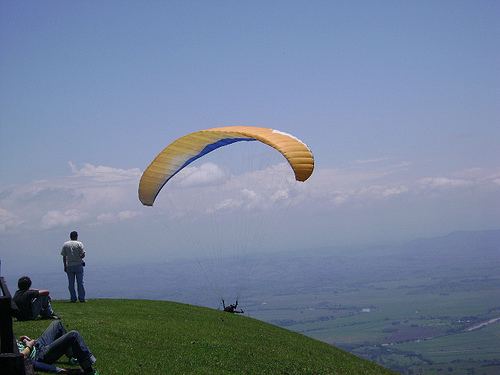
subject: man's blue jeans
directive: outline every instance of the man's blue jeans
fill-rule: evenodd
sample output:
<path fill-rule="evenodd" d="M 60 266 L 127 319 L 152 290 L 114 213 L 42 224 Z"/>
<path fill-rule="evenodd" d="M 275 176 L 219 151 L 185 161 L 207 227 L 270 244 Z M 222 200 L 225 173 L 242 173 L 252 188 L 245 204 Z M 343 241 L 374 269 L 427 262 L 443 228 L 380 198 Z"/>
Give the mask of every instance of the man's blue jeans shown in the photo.
<path fill-rule="evenodd" d="M 55 362 L 64 355 L 75 357 L 83 369 L 89 369 L 95 361 L 95 358 L 86 345 L 82 337 L 78 331 L 66 331 L 63 325 L 60 321 L 53 321 L 40 337 L 36 341 L 36 346 L 37 352 L 35 357 L 35 361 L 51 364 Z"/>
<path fill-rule="evenodd" d="M 76 265 L 74 266 L 68 266 L 67 268 L 68 284 L 68 288 L 70 293 L 70 297 L 72 302 L 76 302 L 77 298 L 75 290 L 75 278 L 77 283 L 78 297 L 78 301 L 85 302 L 85 293 L 83 277 L 84 275 L 83 265 Z"/>

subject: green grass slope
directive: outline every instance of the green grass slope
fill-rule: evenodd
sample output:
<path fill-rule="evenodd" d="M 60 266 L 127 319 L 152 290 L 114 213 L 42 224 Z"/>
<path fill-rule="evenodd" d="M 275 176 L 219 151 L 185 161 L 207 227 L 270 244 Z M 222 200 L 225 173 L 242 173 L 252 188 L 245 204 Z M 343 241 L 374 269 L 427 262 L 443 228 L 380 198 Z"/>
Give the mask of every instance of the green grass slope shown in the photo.
<path fill-rule="evenodd" d="M 162 301 L 128 300 L 90 300 L 85 304 L 56 301 L 52 304 L 68 330 L 78 329 L 98 360 L 96 366 L 102 375 L 155 374 L 364 374 L 393 374 L 389 370 L 326 344 L 254 319 L 201 307 Z M 24 334 L 37 338 L 51 321 L 41 320 L 31 322 L 14 322 L 14 331 L 17 336 Z"/>

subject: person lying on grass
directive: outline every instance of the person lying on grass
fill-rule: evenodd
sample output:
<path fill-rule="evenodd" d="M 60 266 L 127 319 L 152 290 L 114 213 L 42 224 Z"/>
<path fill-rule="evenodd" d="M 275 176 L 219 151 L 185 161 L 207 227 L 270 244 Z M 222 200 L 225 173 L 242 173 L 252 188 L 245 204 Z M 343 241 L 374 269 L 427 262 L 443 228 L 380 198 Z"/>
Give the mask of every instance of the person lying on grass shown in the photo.
<path fill-rule="evenodd" d="M 38 339 L 33 340 L 27 336 L 21 336 L 17 342 L 19 350 L 25 359 L 32 361 L 35 370 L 57 373 L 74 373 L 74 370 L 60 368 L 53 365 L 59 358 L 66 354 L 70 359 L 70 363 L 79 363 L 84 375 L 98 375 L 97 371 L 91 366 L 95 363 L 96 359 L 88 348 L 79 332 L 74 330 L 67 332 L 61 321 L 53 321 Z"/>
<path fill-rule="evenodd" d="M 238 304 L 238 300 L 236 300 L 235 304 L 231 304 L 227 306 L 226 307 L 224 299 L 222 299 L 223 309 L 225 312 L 234 313 L 244 313 L 243 309 L 237 310 Z"/>

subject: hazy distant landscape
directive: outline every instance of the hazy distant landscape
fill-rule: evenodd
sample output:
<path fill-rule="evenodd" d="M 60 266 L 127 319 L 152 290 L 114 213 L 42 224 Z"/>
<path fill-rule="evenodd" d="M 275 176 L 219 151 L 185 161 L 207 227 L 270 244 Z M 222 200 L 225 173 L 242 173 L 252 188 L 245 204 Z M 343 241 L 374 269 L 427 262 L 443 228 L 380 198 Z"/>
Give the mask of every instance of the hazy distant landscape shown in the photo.
<path fill-rule="evenodd" d="M 270 283 L 290 286 L 269 296 L 270 300 L 264 305 L 257 303 L 255 315 L 260 318 L 333 344 L 406 374 L 433 374 L 444 373 L 467 374 L 498 374 L 500 370 L 500 325 L 496 320 L 500 315 L 500 231 L 454 233 L 446 237 L 415 241 L 404 245 L 385 248 L 358 249 L 330 252 L 326 249 L 310 256 L 289 260 L 290 274 L 302 274 L 301 279 L 286 278 L 285 272 Z"/>
<path fill-rule="evenodd" d="M 218 308 L 220 295 L 229 300 L 239 295 L 241 305 L 248 315 L 327 342 L 406 374 L 499 374 L 500 368 L 500 312 L 500 231 L 458 232 L 443 237 L 419 240 L 400 245 L 359 248 L 325 248 L 269 255 L 260 254 L 227 260 L 201 259 L 149 265 L 87 267 L 87 288 L 90 298 L 133 298 L 170 300 Z M 66 278 L 60 269 L 51 274 L 32 274 L 35 286 L 49 287 L 56 298 L 66 298 Z M 4 266 L 3 272 L 12 286 L 19 275 L 11 275 Z"/>

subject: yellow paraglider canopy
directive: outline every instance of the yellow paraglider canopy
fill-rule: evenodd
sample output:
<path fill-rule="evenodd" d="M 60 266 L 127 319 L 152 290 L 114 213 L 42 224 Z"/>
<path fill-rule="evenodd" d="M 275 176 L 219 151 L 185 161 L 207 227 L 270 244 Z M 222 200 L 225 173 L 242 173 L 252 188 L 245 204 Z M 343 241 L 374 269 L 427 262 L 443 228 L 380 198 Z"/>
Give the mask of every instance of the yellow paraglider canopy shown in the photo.
<path fill-rule="evenodd" d="M 144 205 L 152 206 L 158 194 L 164 185 L 177 173 L 195 160 L 216 149 L 240 141 L 259 141 L 272 147 L 281 153 L 287 160 L 294 172 L 297 181 L 306 181 L 312 173 L 314 168 L 314 160 L 312 152 L 307 145 L 294 136 L 277 130 L 267 128 L 244 126 L 229 126 L 208 129 L 195 132 L 179 138 L 173 142 L 160 152 L 143 173 L 139 186 L 139 199 Z"/>

